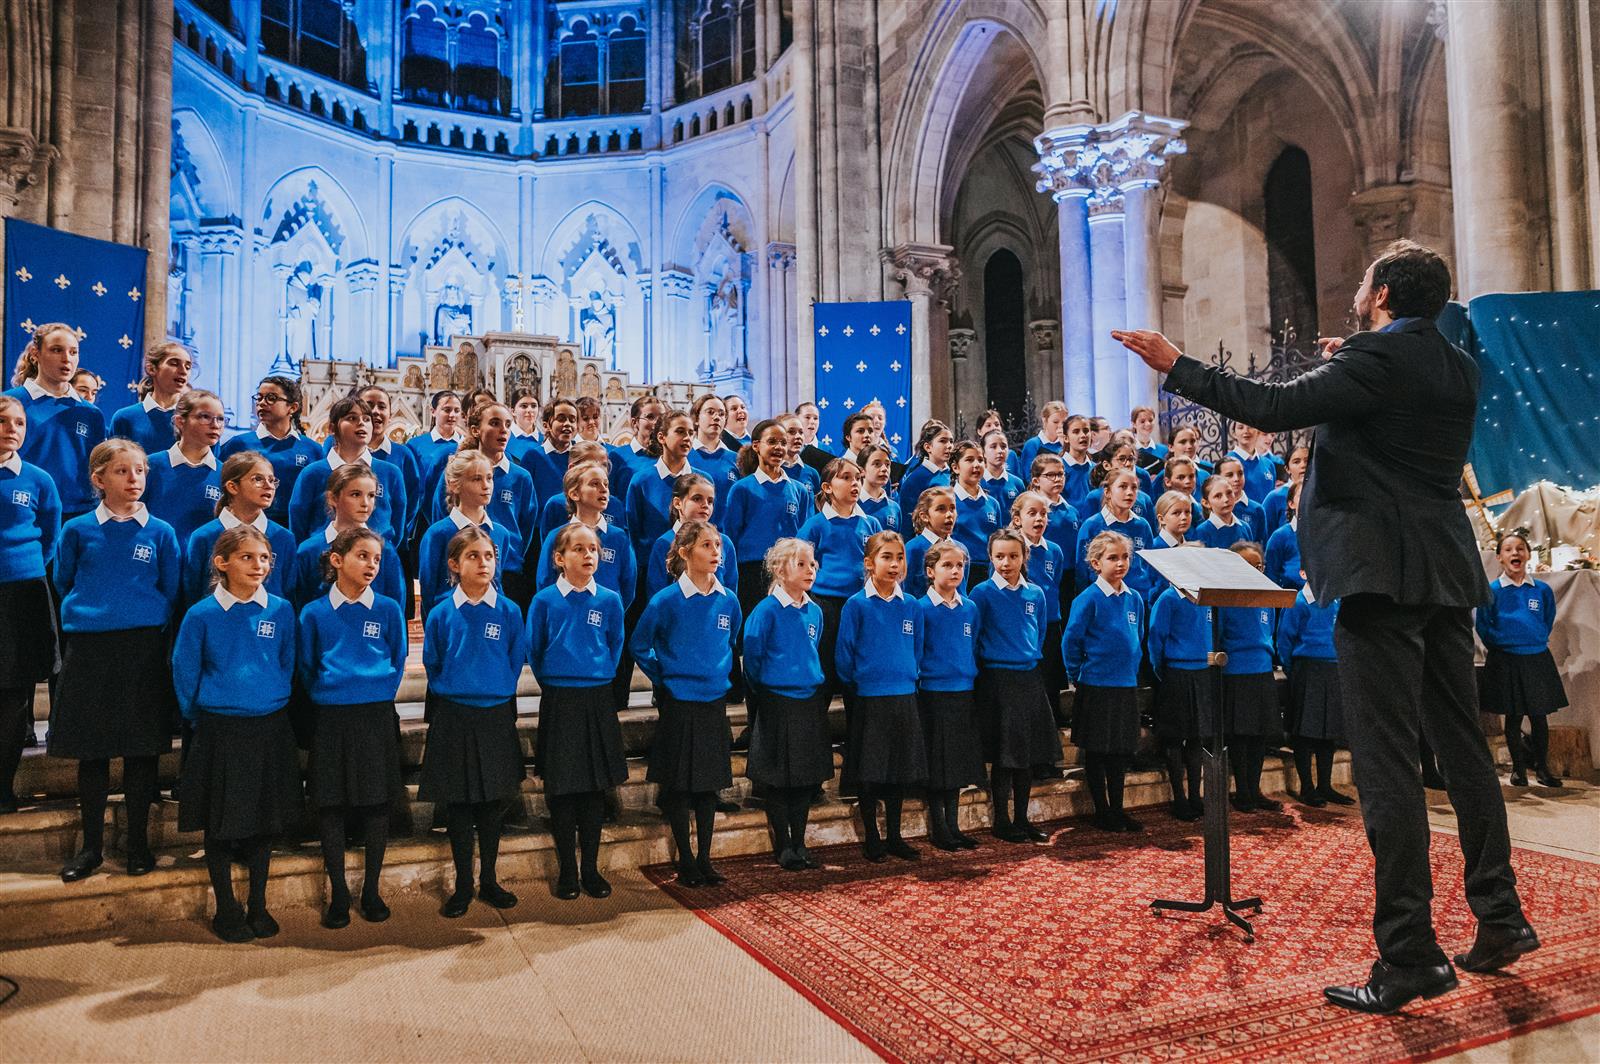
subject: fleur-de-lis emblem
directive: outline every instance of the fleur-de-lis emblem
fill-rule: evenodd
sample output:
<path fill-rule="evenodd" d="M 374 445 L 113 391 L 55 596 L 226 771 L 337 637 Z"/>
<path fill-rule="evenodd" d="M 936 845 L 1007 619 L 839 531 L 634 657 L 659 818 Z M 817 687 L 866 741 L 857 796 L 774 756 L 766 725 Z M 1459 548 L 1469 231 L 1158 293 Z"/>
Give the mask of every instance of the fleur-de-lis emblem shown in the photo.
<path fill-rule="evenodd" d="M 819 327 L 818 333 L 820 336 L 825 337 L 829 334 L 829 329 L 825 326 Z"/>
<path fill-rule="evenodd" d="M 86 338 L 86 332 L 80 327 L 73 328 L 73 330 L 78 339 L 81 341 Z"/>
<path fill-rule="evenodd" d="M 876 336 L 880 334 L 881 329 L 875 324 L 870 327 L 869 332 L 872 336 Z"/>
<path fill-rule="evenodd" d="M 864 373 L 867 368 L 867 364 L 863 361 L 859 361 L 856 365 L 856 369 L 860 372 Z"/>
<path fill-rule="evenodd" d="M 829 361 L 825 361 L 822 365 L 822 369 L 826 372 L 831 372 L 833 368 L 833 364 Z"/>
<path fill-rule="evenodd" d="M 843 331 L 843 334 L 847 337 L 853 336 L 854 332 L 853 327 L 847 325 Z"/>
<path fill-rule="evenodd" d="M 842 405 L 848 410 L 853 409 L 856 404 L 852 398 L 847 397 Z"/>
<path fill-rule="evenodd" d="M 906 332 L 906 327 L 903 323 L 898 325 L 897 325 L 895 330 L 897 334 L 902 335 Z"/>
<path fill-rule="evenodd" d="M 128 295 L 131 300 L 136 302 L 141 298 L 142 294 L 138 287 L 134 287 L 129 290 Z"/>
<path fill-rule="evenodd" d="M 64 290 L 70 286 L 71 282 L 63 273 L 57 276 L 53 282 L 59 289 Z"/>
<path fill-rule="evenodd" d="M 896 403 L 897 407 L 904 408 L 907 402 L 906 397 L 902 395 L 896 399 Z"/>
<path fill-rule="evenodd" d="M 118 340 L 117 343 L 125 350 L 132 346 L 133 341 L 124 333 Z"/>
<path fill-rule="evenodd" d="M 103 297 L 108 290 L 102 282 L 98 281 L 92 286 L 91 290 L 94 291 L 97 297 Z"/>
<path fill-rule="evenodd" d="M 892 371 L 897 373 L 902 369 L 902 364 L 897 360 L 895 360 L 890 367 Z"/>
<path fill-rule="evenodd" d="M 29 282 L 33 276 L 29 270 L 24 266 L 17 269 L 13 274 L 24 283 Z"/>
<path fill-rule="evenodd" d="M 902 442 L 902 436 L 897 432 L 890 437 L 892 443 L 896 445 Z"/>
<path fill-rule="evenodd" d="M 824 435 L 821 441 L 824 447 L 831 446 L 832 442 L 831 435 Z"/>
<path fill-rule="evenodd" d="M 819 409 L 826 409 L 830 404 L 828 397 L 823 397 L 818 400 Z"/>

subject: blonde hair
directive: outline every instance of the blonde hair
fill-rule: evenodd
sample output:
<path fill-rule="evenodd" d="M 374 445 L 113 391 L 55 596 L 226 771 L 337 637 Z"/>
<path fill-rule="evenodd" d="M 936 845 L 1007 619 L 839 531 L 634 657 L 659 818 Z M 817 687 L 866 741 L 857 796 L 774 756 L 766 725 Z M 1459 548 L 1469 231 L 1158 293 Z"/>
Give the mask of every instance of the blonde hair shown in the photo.
<path fill-rule="evenodd" d="M 1155 515 L 1158 521 L 1164 519 L 1167 514 L 1173 510 L 1180 507 L 1187 509 L 1192 508 L 1193 500 L 1182 492 L 1170 490 L 1163 493 L 1155 505 Z"/>
<path fill-rule="evenodd" d="M 763 564 L 766 571 L 773 581 L 780 581 L 785 571 L 805 558 L 814 556 L 815 552 L 812 544 L 808 541 L 790 537 L 779 538 L 766 553 Z"/>
<path fill-rule="evenodd" d="M 596 462 L 585 462 L 570 465 L 563 477 L 562 488 L 568 514 L 577 513 L 578 496 L 585 478 L 591 475 L 598 475 L 603 482 L 608 482 L 608 469 Z"/>
<path fill-rule="evenodd" d="M 37 376 L 39 355 L 48 336 L 58 331 L 65 331 L 77 339 L 77 332 L 72 326 L 63 322 L 51 322 L 36 327 L 33 331 L 32 338 L 19 356 L 11 380 L 12 386 L 21 386 L 28 380 Z"/>
<path fill-rule="evenodd" d="M 1040 492 L 1032 490 L 1028 490 L 1019 494 L 1013 502 L 1010 513 L 1010 519 L 1014 522 L 1019 520 L 1026 505 L 1035 502 L 1044 507 L 1047 515 L 1050 507 L 1048 498 Z"/>
<path fill-rule="evenodd" d="M 576 440 L 569 448 L 569 464 L 596 464 L 603 465 L 609 470 L 609 454 L 604 444 L 598 441 Z"/>
<path fill-rule="evenodd" d="M 1130 555 L 1130 561 L 1132 554 L 1132 542 L 1128 537 L 1116 532 L 1104 531 L 1095 536 L 1088 546 L 1086 554 L 1086 560 L 1091 567 L 1101 560 L 1109 549 L 1114 546 L 1121 546 L 1127 549 Z"/>
<path fill-rule="evenodd" d="M 1043 421 L 1049 418 L 1053 414 L 1060 414 L 1064 416 L 1068 414 L 1068 409 L 1064 402 L 1053 400 L 1044 404 L 1040 410 L 1040 420 Z"/>
<path fill-rule="evenodd" d="M 103 473 L 106 468 L 121 455 L 130 454 L 135 456 L 148 467 L 148 455 L 138 443 L 124 438 L 110 438 L 96 445 L 89 454 L 88 471 L 93 486 L 93 479 Z M 98 486 L 94 486 L 95 495 L 103 498 L 104 492 Z"/>
<path fill-rule="evenodd" d="M 863 568 L 870 577 L 871 562 L 876 555 L 888 547 L 898 546 L 904 551 L 904 541 L 898 533 L 890 530 L 885 530 L 873 534 L 867 541 L 863 556 Z"/>
<path fill-rule="evenodd" d="M 190 389 L 179 396 L 175 402 L 172 412 L 173 418 L 187 418 L 193 415 L 201 402 L 208 400 L 216 402 L 218 407 L 225 410 L 220 396 L 213 392 L 201 389 Z"/>
<path fill-rule="evenodd" d="M 1157 412 L 1153 407 L 1146 405 L 1139 405 L 1133 407 L 1130 413 L 1130 422 L 1137 421 L 1140 414 L 1148 414 L 1153 418 L 1157 417 Z"/>
<path fill-rule="evenodd" d="M 599 536 L 596 530 L 586 525 L 570 523 L 561 527 L 557 532 L 551 547 L 552 561 L 554 556 L 564 553 L 574 538 L 581 534 L 586 533 L 594 539 L 597 547 L 599 546 Z"/>
<path fill-rule="evenodd" d="M 937 563 L 948 554 L 959 554 L 964 565 L 970 565 L 970 558 L 965 547 L 954 539 L 942 541 L 929 547 L 924 559 L 924 574 L 930 577 Z"/>
<path fill-rule="evenodd" d="M 0 394 L 0 413 L 14 406 L 19 414 L 25 415 L 26 409 L 20 400 L 14 397 Z"/>
<path fill-rule="evenodd" d="M 492 475 L 493 465 L 485 454 L 475 449 L 459 450 L 448 459 L 444 470 L 445 500 L 447 507 L 454 509 L 459 504 L 459 489 L 462 478 L 474 469 L 481 467 Z"/>

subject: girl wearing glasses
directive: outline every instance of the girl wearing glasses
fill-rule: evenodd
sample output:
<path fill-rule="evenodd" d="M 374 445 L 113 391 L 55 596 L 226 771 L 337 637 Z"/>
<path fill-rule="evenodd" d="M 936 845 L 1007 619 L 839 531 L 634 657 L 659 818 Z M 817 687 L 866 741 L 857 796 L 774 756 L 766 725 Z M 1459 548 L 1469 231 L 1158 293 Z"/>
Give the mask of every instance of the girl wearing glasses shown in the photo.
<path fill-rule="evenodd" d="M 268 514 L 279 490 L 279 483 L 269 460 L 258 451 L 245 450 L 236 452 L 222 463 L 220 474 L 221 499 L 216 503 L 216 517 L 199 527 L 187 540 L 184 555 L 184 604 L 186 608 L 204 597 L 208 591 L 214 545 L 223 532 L 244 525 L 254 527 L 266 537 L 274 561 L 264 586 L 269 594 L 288 598 L 290 575 L 297 545 L 287 528 L 270 520 Z"/>
<path fill-rule="evenodd" d="M 253 399 L 258 423 L 253 433 L 239 433 L 221 447 L 221 458 L 225 460 L 244 450 L 258 451 L 270 462 L 278 482 L 275 496 L 265 512 L 268 520 L 289 528 L 288 506 L 295 482 L 301 470 L 324 457 L 320 447 L 305 436 L 299 418 L 303 396 L 297 382 L 288 377 L 270 376 L 262 380 Z"/>
<path fill-rule="evenodd" d="M 145 500 L 151 514 L 172 525 L 180 544 L 186 544 L 193 532 L 215 515 L 217 505 L 222 499 L 216 445 L 222 435 L 225 419 L 220 398 L 210 391 L 192 390 L 181 395 L 174 406 L 172 420 L 178 441 L 168 449 L 151 455 L 149 461 L 148 485 Z"/>

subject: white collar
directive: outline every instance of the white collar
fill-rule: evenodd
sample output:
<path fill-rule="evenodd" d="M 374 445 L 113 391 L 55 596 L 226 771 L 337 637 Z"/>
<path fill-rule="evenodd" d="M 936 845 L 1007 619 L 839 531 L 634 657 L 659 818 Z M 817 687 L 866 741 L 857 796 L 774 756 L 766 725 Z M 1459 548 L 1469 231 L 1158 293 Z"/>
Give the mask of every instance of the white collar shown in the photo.
<path fill-rule="evenodd" d="M 1042 432 L 1037 433 L 1035 438 L 1043 445 L 1055 446 L 1064 448 L 1064 439 L 1059 438 L 1053 441 L 1047 439 Z"/>
<path fill-rule="evenodd" d="M 195 468 L 206 467 L 213 470 L 217 470 L 217 461 L 214 453 L 208 448 L 205 452 L 203 458 L 198 461 L 191 461 L 184 454 L 180 446 L 176 443 L 166 451 L 171 467 L 187 466 Z"/>
<path fill-rule="evenodd" d="M 326 543 L 331 544 L 338 538 L 338 531 L 335 523 L 330 521 L 325 527 L 323 536 Z"/>
<path fill-rule="evenodd" d="M 685 573 L 676 583 L 686 599 L 704 594 L 709 595 L 720 595 L 725 594 L 726 590 L 717 578 L 713 576 L 711 590 L 702 592 Z"/>
<path fill-rule="evenodd" d="M 976 494 L 968 493 L 964 487 L 959 482 L 953 483 L 953 491 L 959 501 L 967 501 L 980 500 L 987 497 L 987 493 L 983 490 L 981 486 Z"/>
<path fill-rule="evenodd" d="M 1087 456 L 1080 462 L 1073 460 L 1068 452 L 1064 448 L 1059 456 L 1065 465 L 1075 467 L 1081 467 L 1090 465 L 1093 461 L 1092 457 Z"/>
<path fill-rule="evenodd" d="M 383 435 L 378 445 L 369 448 L 371 453 L 382 454 L 388 455 L 391 450 L 391 440 L 385 435 Z"/>
<path fill-rule="evenodd" d="M 476 525 L 459 507 L 454 507 L 447 516 L 449 520 L 456 526 L 458 530 Z M 484 521 L 480 527 L 494 528 L 486 508 Z"/>
<path fill-rule="evenodd" d="M 925 456 L 921 463 L 922 466 L 933 473 L 947 472 L 949 468 L 948 463 L 944 466 L 935 466 L 931 460 Z"/>
<path fill-rule="evenodd" d="M 563 598 L 575 591 L 592 593 L 596 581 L 591 577 L 589 583 L 582 587 L 578 587 L 567 580 L 565 575 L 557 576 L 555 586 Z"/>
<path fill-rule="evenodd" d="M 127 517 L 119 517 L 113 514 L 102 501 L 96 508 L 94 512 L 98 524 L 102 525 L 109 521 L 120 521 L 133 520 L 142 527 L 146 526 L 150 518 L 149 512 L 144 502 L 136 503 L 134 512 Z"/>
<path fill-rule="evenodd" d="M 1049 509 L 1053 509 L 1069 505 L 1064 495 L 1052 501 L 1046 496 Z"/>
<path fill-rule="evenodd" d="M 369 609 L 373 607 L 375 599 L 374 593 L 370 585 L 364 589 L 355 599 L 347 598 L 339 589 L 336 582 L 330 588 L 328 600 L 335 610 L 344 605 L 351 603 L 357 603 Z"/>
<path fill-rule="evenodd" d="M 1158 534 L 1158 538 L 1169 547 L 1176 547 L 1182 544 L 1168 531 L 1163 528 Z"/>
<path fill-rule="evenodd" d="M 486 591 L 482 599 L 472 604 L 482 604 L 492 608 L 498 607 L 498 596 L 492 584 Z M 458 584 L 452 596 L 452 602 L 458 610 L 464 605 L 471 602 L 464 590 Z"/>
<path fill-rule="evenodd" d="M 571 442 L 569 442 L 567 448 L 560 450 L 556 449 L 551 438 L 546 437 L 541 445 L 543 451 L 547 454 L 565 454 L 571 449 Z"/>
<path fill-rule="evenodd" d="M 258 514 L 255 519 L 249 522 L 244 522 L 225 506 L 218 515 L 218 519 L 225 531 L 244 525 L 249 525 L 265 535 L 269 523 L 264 511 Z"/>
<path fill-rule="evenodd" d="M 921 533 L 922 538 L 926 539 L 930 546 L 946 541 L 940 537 L 930 528 L 925 528 Z"/>
<path fill-rule="evenodd" d="M 162 407 L 156 400 L 153 391 L 145 396 L 141 403 L 142 408 L 147 412 L 152 412 L 158 410 L 170 412 L 175 408 L 176 402 L 176 398 L 171 406 Z"/>
<path fill-rule="evenodd" d="M 24 382 L 24 388 L 31 398 L 35 400 L 45 397 L 60 399 L 71 399 L 76 402 L 82 402 L 69 385 L 65 394 L 61 395 L 54 395 L 40 385 L 36 377 L 31 377 Z"/>
<path fill-rule="evenodd" d="M 1237 517 L 1231 517 L 1229 522 L 1223 523 L 1219 518 L 1219 514 L 1214 512 L 1206 518 L 1208 522 L 1218 529 L 1235 527 L 1239 522 Z"/>
<path fill-rule="evenodd" d="M 459 432 L 455 435 L 448 437 L 441 435 L 437 427 L 431 429 L 429 434 L 432 440 L 437 443 L 454 442 L 459 443 L 463 437 Z"/>
<path fill-rule="evenodd" d="M 660 479 L 675 479 L 679 474 L 672 474 L 663 457 L 657 459 L 654 464 L 655 471 Z M 684 471 L 688 473 L 689 469 L 686 463 Z"/>
<path fill-rule="evenodd" d="M 1020 577 L 1015 583 L 1007 583 L 999 573 L 995 573 L 991 578 L 992 583 L 999 588 L 1006 591 L 1017 591 L 1024 585 L 1025 581 Z"/>
<path fill-rule="evenodd" d="M 823 504 L 821 511 L 823 517 L 830 520 L 837 519 L 852 519 L 859 515 L 859 504 L 857 507 L 857 512 L 852 514 L 847 518 L 840 514 L 833 506 L 831 502 Z"/>
<path fill-rule="evenodd" d="M 9 471 L 16 475 L 20 475 L 22 464 L 19 453 L 13 453 L 12 457 L 3 462 L 0 462 L 0 469 L 4 469 Z"/>
<path fill-rule="evenodd" d="M 931 603 L 953 609 L 958 607 L 961 603 L 961 598 L 959 590 L 948 599 L 941 598 L 935 588 L 930 585 L 926 598 Z"/>
<path fill-rule="evenodd" d="M 226 590 L 220 583 L 213 591 L 213 596 L 225 612 L 229 610 L 234 606 L 246 602 L 250 602 L 265 608 L 268 604 L 268 594 L 264 586 L 259 586 L 249 599 L 239 599 Z"/>
<path fill-rule="evenodd" d="M 867 493 L 867 489 L 863 485 L 861 498 L 866 501 L 870 501 L 874 503 L 883 503 L 889 501 L 889 496 L 886 488 L 880 490 L 878 496 L 872 496 Z"/>
<path fill-rule="evenodd" d="M 1147 449 L 1157 442 L 1153 436 L 1140 440 L 1136 434 L 1134 440 L 1136 447 L 1143 449 Z"/>
<path fill-rule="evenodd" d="M 1288 526 L 1297 533 L 1298 529 L 1298 516 L 1297 512 L 1295 516 L 1290 518 L 1288 522 Z"/>
<path fill-rule="evenodd" d="M 636 438 L 629 441 L 629 447 L 634 454 L 646 453 L 646 447 L 642 446 L 637 438 Z"/>
<path fill-rule="evenodd" d="M 506 474 L 510 471 L 511 463 L 508 453 L 503 452 L 501 458 L 498 462 L 492 463 L 492 468 Z"/>
<path fill-rule="evenodd" d="M 886 597 L 879 593 L 873 580 L 869 578 L 865 581 L 864 592 L 867 598 L 877 598 L 887 601 L 905 598 L 900 584 L 896 584 L 891 595 Z"/>
<path fill-rule="evenodd" d="M 291 425 L 287 436 L 281 437 L 276 436 L 263 424 L 258 424 L 255 430 L 256 437 L 261 440 L 273 440 L 278 441 L 285 439 L 298 438 L 300 434 L 298 430 Z"/>
<path fill-rule="evenodd" d="M 331 471 L 335 471 L 348 463 L 341 457 L 336 446 L 329 451 L 326 459 Z M 372 453 L 370 449 L 364 449 L 354 461 L 372 468 Z"/>
<path fill-rule="evenodd" d="M 1009 471 L 1004 468 L 996 475 L 991 476 L 986 465 L 981 480 L 984 482 L 1003 483 L 1007 482 L 1010 475 Z"/>
<path fill-rule="evenodd" d="M 1301 592 L 1308 604 L 1315 604 L 1316 602 L 1311 586 L 1308 583 L 1301 588 Z"/>
<path fill-rule="evenodd" d="M 783 607 L 790 608 L 801 608 L 811 603 L 811 597 L 803 592 L 799 600 L 793 599 L 780 584 L 774 581 L 770 595 L 778 600 Z"/>
<path fill-rule="evenodd" d="M 1532 577 L 1525 573 L 1523 580 L 1519 581 L 1511 581 L 1507 575 L 1503 573 L 1496 581 L 1501 588 L 1532 586 L 1535 582 Z"/>
<path fill-rule="evenodd" d="M 1031 550 L 1042 550 L 1047 549 L 1046 546 L 1047 541 L 1045 537 L 1041 536 L 1037 539 L 1029 539 L 1025 533 L 1023 533 L 1023 538 Z"/>
<path fill-rule="evenodd" d="M 713 447 L 707 448 L 697 443 L 695 449 L 704 455 L 713 455 L 719 452 L 728 449 L 719 435 Z"/>
<path fill-rule="evenodd" d="M 514 438 L 532 438 L 534 434 L 522 430 L 514 421 L 511 427 L 511 433 Z"/>
<path fill-rule="evenodd" d="M 788 480 L 787 474 L 781 468 L 778 477 L 770 477 L 759 466 L 754 473 L 754 477 L 757 483 L 763 484 L 780 483 Z"/>
<path fill-rule="evenodd" d="M 1108 581 L 1102 576 L 1096 576 L 1095 585 L 1102 593 L 1108 597 L 1115 597 L 1119 595 L 1128 593 L 1129 589 L 1125 580 L 1120 591 L 1114 590 Z"/>
<path fill-rule="evenodd" d="M 607 517 L 603 511 L 599 516 L 597 524 L 594 528 L 598 535 L 603 535 L 608 531 L 609 525 Z M 582 525 L 581 521 L 575 514 L 568 523 L 574 525 Z"/>
<path fill-rule="evenodd" d="M 847 447 L 840 457 L 845 460 L 849 461 L 850 463 L 859 465 L 859 452 L 851 449 Z"/>

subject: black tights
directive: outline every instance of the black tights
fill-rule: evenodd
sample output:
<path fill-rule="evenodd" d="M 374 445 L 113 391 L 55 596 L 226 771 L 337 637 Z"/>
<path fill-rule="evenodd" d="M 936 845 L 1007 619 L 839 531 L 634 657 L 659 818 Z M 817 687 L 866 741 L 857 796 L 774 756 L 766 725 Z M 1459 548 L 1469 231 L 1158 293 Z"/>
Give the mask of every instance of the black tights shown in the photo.
<path fill-rule="evenodd" d="M 952 842 L 959 841 L 960 789 L 931 789 L 926 792 L 926 803 L 928 816 L 929 834 L 934 844 L 947 849 Z"/>
<path fill-rule="evenodd" d="M 126 852 L 130 854 L 145 854 L 149 852 L 148 831 L 149 808 L 156 798 L 158 760 L 156 756 L 123 758 L 123 779 L 128 829 Z M 110 759 L 94 759 L 78 761 L 77 777 L 83 837 L 83 849 L 98 855 L 103 853 L 105 816 L 110 785 Z"/>
<path fill-rule="evenodd" d="M 497 886 L 496 865 L 506 803 L 503 799 L 475 803 L 450 803 L 446 810 L 446 824 L 456 876 L 455 893 L 470 892 L 473 888 L 473 843 L 476 836 L 479 861 L 478 885 L 482 888 Z"/>
<path fill-rule="evenodd" d="M 767 819 L 774 841 L 774 856 L 781 859 L 786 851 L 803 849 L 814 786 L 799 787 L 771 788 L 766 798 Z"/>
<path fill-rule="evenodd" d="M 1084 761 L 1087 780 L 1096 814 L 1121 814 L 1124 809 L 1125 778 L 1130 759 L 1126 756 L 1086 751 Z"/>
<path fill-rule="evenodd" d="M 666 815 L 674 838 L 679 866 L 683 867 L 696 862 L 703 865 L 710 862 L 716 810 L 716 792 L 662 791 L 658 802 Z M 689 823 L 691 811 L 695 820 L 695 848 L 691 848 Z"/>
<path fill-rule="evenodd" d="M 387 804 L 355 807 L 329 807 L 319 810 L 319 834 L 325 868 L 330 884 L 330 902 L 336 908 L 348 908 L 350 901 L 345 862 L 347 814 L 355 816 L 361 822 L 364 852 L 363 900 L 370 903 L 379 899 L 380 878 L 387 842 L 389 814 Z"/>
<path fill-rule="evenodd" d="M 579 873 L 579 853 L 581 849 L 582 874 L 586 876 L 596 876 L 604 808 L 603 792 L 594 791 L 551 796 L 546 796 L 561 879 L 575 881 Z"/>
<path fill-rule="evenodd" d="M 1332 787 L 1332 775 L 1336 745 L 1332 740 L 1295 737 L 1292 741 L 1300 796 L 1303 800 L 1313 794 L 1328 792 Z M 1315 780 L 1312 773 L 1313 758 L 1315 762 Z"/>
<path fill-rule="evenodd" d="M 1236 794 L 1241 800 L 1257 800 L 1261 798 L 1260 780 L 1265 758 L 1266 738 L 1261 736 L 1235 736 L 1231 739 L 1230 759 Z"/>
<path fill-rule="evenodd" d="M 31 729 L 34 687 L 0 689 L 0 799 L 9 800 L 15 798 L 14 781 L 20 764 L 24 742 L 25 729 Z"/>
<path fill-rule="evenodd" d="M 1548 718 L 1543 715 L 1526 716 L 1509 712 L 1506 716 L 1505 731 L 1508 748 L 1514 771 L 1520 773 L 1529 768 L 1549 772 L 1547 763 L 1549 740 Z M 1522 734 L 1522 722 L 1527 719 L 1531 731 L 1525 740 Z"/>
<path fill-rule="evenodd" d="M 204 837 L 205 858 L 216 902 L 218 916 L 238 913 L 240 908 L 233 890 L 232 879 L 232 863 L 236 852 L 244 858 L 248 869 L 248 908 L 252 915 L 266 912 L 266 891 L 271 852 L 270 839 L 266 836 L 254 836 L 241 840 L 216 840 L 208 832 Z"/>
<path fill-rule="evenodd" d="M 1198 802 L 1201 798 L 1201 743 L 1197 740 L 1168 740 L 1163 748 L 1173 802 Z"/>
<path fill-rule="evenodd" d="M 1028 768 L 1007 768 L 996 764 L 991 767 L 991 780 L 992 822 L 994 828 L 1004 828 L 1014 824 L 1019 826 L 1028 824 L 1028 810 L 1031 799 L 1032 771 Z"/>
<path fill-rule="evenodd" d="M 863 783 L 859 783 L 859 810 L 863 824 L 864 842 L 869 845 L 878 845 L 882 840 L 879 831 L 877 819 L 880 803 L 883 811 L 885 833 L 890 843 L 902 842 L 903 788 L 897 784 Z"/>

